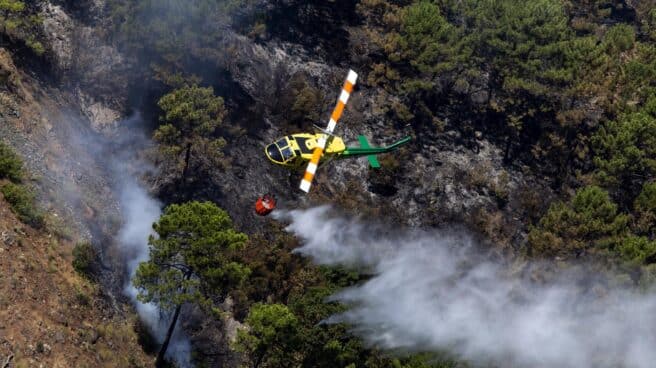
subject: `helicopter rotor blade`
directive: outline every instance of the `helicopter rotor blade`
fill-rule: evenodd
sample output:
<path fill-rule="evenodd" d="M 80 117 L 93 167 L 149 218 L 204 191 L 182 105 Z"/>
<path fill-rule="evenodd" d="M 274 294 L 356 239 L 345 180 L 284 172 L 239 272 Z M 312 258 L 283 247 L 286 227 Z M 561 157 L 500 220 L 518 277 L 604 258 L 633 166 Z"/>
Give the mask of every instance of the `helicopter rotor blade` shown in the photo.
<path fill-rule="evenodd" d="M 303 178 L 300 185 L 300 189 L 307 193 L 309 191 L 320 160 L 326 147 L 328 137 L 332 135 L 337 124 L 342 115 L 343 111 L 357 81 L 358 74 L 350 69 L 348 75 L 344 84 L 336 106 L 332 114 L 327 127 L 320 138 L 317 141 L 317 146 L 313 152 L 312 158 L 308 164 Z"/>

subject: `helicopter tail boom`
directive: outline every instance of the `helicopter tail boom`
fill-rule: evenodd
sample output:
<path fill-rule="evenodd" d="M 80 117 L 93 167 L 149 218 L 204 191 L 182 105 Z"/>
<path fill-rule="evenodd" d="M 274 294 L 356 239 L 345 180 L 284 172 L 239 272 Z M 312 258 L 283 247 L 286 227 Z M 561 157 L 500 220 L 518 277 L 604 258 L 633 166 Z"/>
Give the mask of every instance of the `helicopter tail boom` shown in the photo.
<path fill-rule="evenodd" d="M 347 147 L 345 151 L 341 153 L 340 158 L 343 158 L 357 156 L 367 156 L 369 163 L 372 168 L 381 168 L 380 164 L 377 159 L 376 155 L 379 154 L 391 152 L 408 143 L 412 138 L 408 136 L 386 147 L 371 147 L 364 136 L 360 135 L 358 138 L 361 147 Z"/>

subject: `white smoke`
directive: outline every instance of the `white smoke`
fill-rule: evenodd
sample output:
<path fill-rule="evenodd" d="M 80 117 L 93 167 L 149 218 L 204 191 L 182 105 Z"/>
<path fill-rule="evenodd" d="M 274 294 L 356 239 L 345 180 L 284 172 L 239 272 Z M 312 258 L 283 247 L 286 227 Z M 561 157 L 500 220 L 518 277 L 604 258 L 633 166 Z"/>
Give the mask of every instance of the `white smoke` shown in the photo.
<path fill-rule="evenodd" d="M 127 260 L 127 267 L 131 280 L 134 275 L 140 263 L 148 260 L 149 256 L 147 239 L 152 233 L 152 224 L 158 220 L 161 213 L 162 205 L 154 199 L 134 180 L 127 179 L 120 191 L 120 201 L 122 205 L 124 224 L 119 234 L 120 245 L 124 255 L 128 255 Z M 156 305 L 151 303 L 143 303 L 137 300 L 138 291 L 129 281 L 124 290 L 125 294 L 130 297 L 141 319 L 149 328 L 160 344 L 162 343 L 170 322 L 170 316 L 166 315 L 162 318 L 160 311 Z M 191 367 L 191 345 L 181 328 L 177 326 L 167 352 L 167 357 L 174 359 L 181 368 Z"/>
<path fill-rule="evenodd" d="M 326 207 L 280 213 L 279 217 L 291 221 L 287 229 L 302 239 L 305 244 L 296 251 L 321 264 L 354 266 L 371 272 L 372 278 L 361 284 L 344 290 L 331 298 L 350 306 L 345 313 L 333 317 L 327 322 L 346 322 L 369 343 L 384 348 L 405 351 L 448 351 L 475 364 L 496 364 L 515 367 L 611 367 L 644 368 L 656 366 L 656 296 L 608 286 L 603 293 L 584 293 L 577 285 L 593 277 L 574 270 L 562 270 L 563 277 L 547 285 L 537 284 L 519 276 L 511 276 L 506 265 L 485 256 L 472 238 L 463 232 L 421 231 L 410 229 L 395 229 L 332 215 L 332 211 Z"/>
<path fill-rule="evenodd" d="M 149 259 L 148 237 L 153 233 L 152 224 L 158 220 L 162 211 L 162 204 L 151 196 L 139 183 L 133 175 L 138 175 L 135 171 L 135 166 L 140 167 L 144 170 L 149 166 L 136 160 L 136 147 L 143 147 L 147 138 L 138 135 L 130 137 L 126 150 L 121 150 L 121 154 L 117 155 L 112 163 L 114 181 L 118 183 L 117 189 L 123 218 L 123 225 L 118 235 L 119 246 L 122 254 L 125 258 L 129 278 L 123 291 L 132 301 L 142 321 L 150 328 L 151 332 L 161 345 L 164 339 L 171 320 L 169 314 L 163 314 L 155 304 L 149 303 L 143 303 L 137 300 L 138 291 L 130 281 L 135 274 L 139 264 Z M 180 368 L 192 367 L 191 358 L 191 343 L 180 326 L 179 320 L 166 353 L 167 358 L 173 359 Z M 132 126 L 141 122 L 140 115 L 136 115 L 125 122 Z"/>

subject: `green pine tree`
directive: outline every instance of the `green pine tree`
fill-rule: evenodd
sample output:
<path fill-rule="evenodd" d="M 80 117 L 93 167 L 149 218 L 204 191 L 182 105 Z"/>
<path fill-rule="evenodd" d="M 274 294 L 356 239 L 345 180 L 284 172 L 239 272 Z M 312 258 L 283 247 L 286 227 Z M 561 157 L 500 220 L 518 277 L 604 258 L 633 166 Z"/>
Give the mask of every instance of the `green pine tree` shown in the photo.
<path fill-rule="evenodd" d="M 160 118 L 163 124 L 154 132 L 154 139 L 160 143 L 161 152 L 173 163 L 182 169 L 181 177 L 183 184 L 189 175 L 190 163 L 194 160 L 197 164 L 195 169 L 207 169 L 214 165 L 220 165 L 222 156 L 221 149 L 225 144 L 225 140 L 216 137 L 217 131 L 226 114 L 223 99 L 214 95 L 213 89 L 193 85 L 184 87 L 175 90 L 161 98 L 158 103 L 164 114 Z"/>
<path fill-rule="evenodd" d="M 150 259 L 140 264 L 132 282 L 139 291 L 138 299 L 143 302 L 153 302 L 166 311 L 175 310 L 163 344 L 157 358 L 157 367 L 161 366 L 182 307 L 185 303 L 192 303 L 205 307 L 209 307 L 212 295 L 223 295 L 232 288 L 240 284 L 249 275 L 249 269 L 235 260 L 236 252 L 243 247 L 247 239 L 246 235 L 236 231 L 227 213 L 211 202 L 190 202 L 179 205 L 169 205 L 153 228 L 158 235 L 149 237 Z"/>
<path fill-rule="evenodd" d="M 656 173 L 656 118 L 645 112 L 639 112 L 622 116 L 618 120 L 607 122 L 593 137 L 593 144 L 595 151 L 594 162 L 597 167 L 597 176 L 602 184 L 615 188 L 620 188 L 629 194 L 637 192 L 645 181 L 655 177 Z"/>
<path fill-rule="evenodd" d="M 8 146 L 0 141 L 0 179 L 6 178 L 14 182 L 20 182 L 23 177 L 23 165 L 22 161 L 18 155 Z"/>
<path fill-rule="evenodd" d="M 592 251 L 604 249 L 613 249 L 629 231 L 628 225 L 630 217 L 619 212 L 616 204 L 612 202 L 607 192 L 596 186 L 580 188 L 569 203 L 558 202 L 552 205 L 545 216 L 540 220 L 539 225 L 531 230 L 529 234 L 529 243 L 534 256 L 558 256 L 567 257 L 578 256 L 587 251 Z"/>
<path fill-rule="evenodd" d="M 251 359 L 253 368 L 264 367 L 288 367 L 294 365 L 296 345 L 298 341 L 297 330 L 299 321 L 286 305 L 280 304 L 266 304 L 258 303 L 252 306 L 245 321 L 249 330 L 239 330 L 235 348 L 239 351 L 247 353 Z"/>
<path fill-rule="evenodd" d="M 634 212 L 636 216 L 636 229 L 638 233 L 649 236 L 653 239 L 656 234 L 656 182 L 645 183 L 641 192 L 634 202 Z"/>

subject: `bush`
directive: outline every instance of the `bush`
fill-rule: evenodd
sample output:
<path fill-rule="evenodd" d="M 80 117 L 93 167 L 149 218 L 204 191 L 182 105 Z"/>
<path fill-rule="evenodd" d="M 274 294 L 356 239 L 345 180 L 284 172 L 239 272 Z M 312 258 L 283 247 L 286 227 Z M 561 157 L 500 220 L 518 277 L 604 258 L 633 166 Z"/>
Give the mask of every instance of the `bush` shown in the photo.
<path fill-rule="evenodd" d="M 34 194 L 23 186 L 12 183 L 7 183 L 0 190 L 11 207 L 13 212 L 15 213 L 21 221 L 36 228 L 40 228 L 44 226 L 44 215 L 35 206 Z"/>
<path fill-rule="evenodd" d="M 607 192 L 597 186 L 592 186 L 579 189 L 573 199 L 567 203 L 559 202 L 552 205 L 537 227 L 532 229 L 529 234 L 529 240 L 533 254 L 537 256 L 560 256 L 564 257 L 579 256 L 585 252 L 611 248 L 618 244 L 628 232 L 629 216 L 619 212 L 616 204 L 612 202 Z"/>
<path fill-rule="evenodd" d="M 22 167 L 22 161 L 19 157 L 10 147 L 5 144 L 0 142 L 0 179 L 6 178 L 15 182 L 20 182 L 23 176 Z"/>
<path fill-rule="evenodd" d="M 612 54 L 618 54 L 626 51 L 632 48 L 635 44 L 635 33 L 633 29 L 630 25 L 620 24 L 609 29 L 604 38 L 604 45 L 607 51 Z"/>
<path fill-rule="evenodd" d="M 73 259 L 72 263 L 73 267 L 80 275 L 87 276 L 91 275 L 92 267 L 96 259 L 96 254 L 95 250 L 92 245 L 88 242 L 84 242 L 82 243 L 77 243 L 73 249 Z"/>
<path fill-rule="evenodd" d="M 9 39 L 12 42 L 20 41 L 38 56 L 43 55 L 46 51 L 39 39 L 43 37 L 43 33 L 41 30 L 41 26 L 43 19 L 36 14 L 38 9 L 34 1 L 6 0 L 0 1 L 0 32 L 5 39 Z"/>
<path fill-rule="evenodd" d="M 624 261 L 634 265 L 639 265 L 653 263 L 654 256 L 656 255 L 656 242 L 652 241 L 645 237 L 630 236 L 624 239 L 618 246 L 617 253 Z"/>
<path fill-rule="evenodd" d="M 616 121 L 609 121 L 593 136 L 592 141 L 595 151 L 594 162 L 597 168 L 597 175 L 601 183 L 630 192 L 638 189 L 644 179 L 656 176 L 656 119 L 644 112 L 640 112 L 622 116 Z"/>
<path fill-rule="evenodd" d="M 634 202 L 634 211 L 636 215 L 636 230 L 641 234 L 645 234 L 651 236 L 656 233 L 656 182 L 652 182 L 644 185 L 640 194 Z"/>

